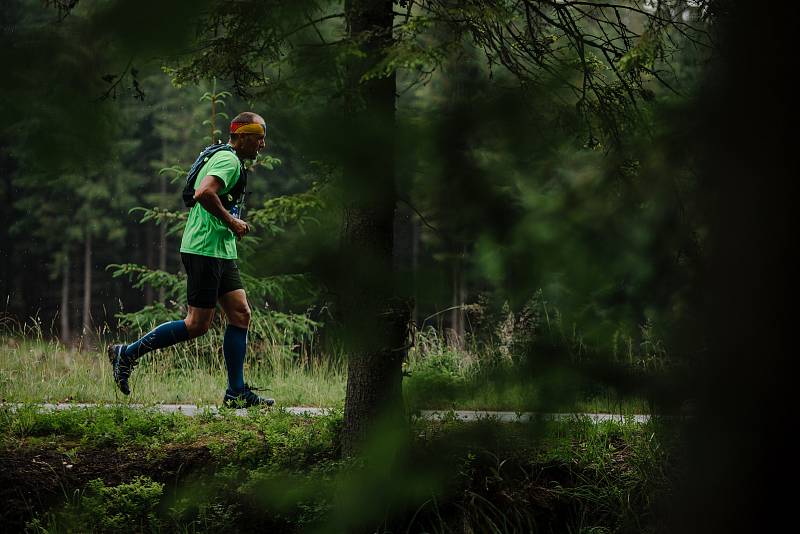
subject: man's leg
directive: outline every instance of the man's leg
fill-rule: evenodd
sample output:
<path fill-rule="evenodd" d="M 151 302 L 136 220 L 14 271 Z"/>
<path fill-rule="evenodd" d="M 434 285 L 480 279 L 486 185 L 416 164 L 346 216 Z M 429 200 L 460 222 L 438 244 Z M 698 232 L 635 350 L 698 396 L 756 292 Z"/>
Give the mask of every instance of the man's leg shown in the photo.
<path fill-rule="evenodd" d="M 153 350 L 168 347 L 177 343 L 203 335 L 210 327 L 215 312 L 214 308 L 200 308 L 189 305 L 187 316 L 184 320 L 178 320 L 164 323 L 133 343 L 127 346 L 124 353 L 125 360 L 135 362 L 143 355 Z"/>
<path fill-rule="evenodd" d="M 275 401 L 270 398 L 263 398 L 256 395 L 244 381 L 243 370 L 247 346 L 247 337 L 251 314 L 244 289 L 237 289 L 223 294 L 219 297 L 219 302 L 226 315 L 228 320 L 223 343 L 223 349 L 228 377 L 228 386 L 223 402 L 230 406 L 243 406 L 264 405 L 271 406 Z"/>
<path fill-rule="evenodd" d="M 236 392 L 244 389 L 243 367 L 246 355 L 247 337 L 250 319 L 250 310 L 244 289 L 239 289 L 220 295 L 219 302 L 227 317 L 228 323 L 225 331 L 223 343 L 223 351 L 228 377 L 228 390 Z"/>
<path fill-rule="evenodd" d="M 140 357 L 154 350 L 168 347 L 175 344 L 204 334 L 209 328 L 213 319 L 222 272 L 222 264 L 218 259 L 188 254 L 181 254 L 187 274 L 187 289 L 188 311 L 186 319 L 167 322 L 157 327 L 138 340 L 128 345 L 110 345 L 107 350 L 108 356 L 111 363 L 115 382 L 126 396 L 130 393 L 128 382 L 132 369 L 137 363 Z"/>
<path fill-rule="evenodd" d="M 161 324 L 138 340 L 128 345 L 125 349 L 123 354 L 124 362 L 136 362 L 142 356 L 154 350 L 168 347 L 175 344 L 186 340 L 190 338 L 190 333 L 185 320 L 176 320 Z"/>
<path fill-rule="evenodd" d="M 140 357 L 154 350 L 165 348 L 186 340 L 201 336 L 209 329 L 215 312 L 214 308 L 201 308 L 189 306 L 187 316 L 184 320 L 171 321 L 161 324 L 138 340 L 128 345 L 111 345 L 108 349 L 109 357 L 114 368 L 114 378 L 120 389 L 126 396 L 131 391 L 127 382 L 133 368 L 137 364 Z"/>

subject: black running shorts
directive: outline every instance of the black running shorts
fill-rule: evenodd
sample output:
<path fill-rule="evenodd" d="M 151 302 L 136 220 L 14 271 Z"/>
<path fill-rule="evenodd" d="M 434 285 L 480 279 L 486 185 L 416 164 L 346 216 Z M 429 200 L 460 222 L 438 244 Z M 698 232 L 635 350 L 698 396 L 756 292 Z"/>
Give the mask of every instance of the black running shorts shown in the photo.
<path fill-rule="evenodd" d="M 187 301 L 190 306 L 201 308 L 215 308 L 218 298 L 224 294 L 239 289 L 243 289 L 239 270 L 235 260 L 218 258 L 181 252 L 181 256 L 183 264 L 187 274 Z"/>

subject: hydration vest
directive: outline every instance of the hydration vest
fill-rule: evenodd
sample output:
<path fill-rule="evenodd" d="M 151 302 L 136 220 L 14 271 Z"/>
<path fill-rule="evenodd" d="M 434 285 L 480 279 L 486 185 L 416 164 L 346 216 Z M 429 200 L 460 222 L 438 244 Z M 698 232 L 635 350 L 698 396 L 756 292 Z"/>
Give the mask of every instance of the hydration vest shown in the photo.
<path fill-rule="evenodd" d="M 222 150 L 227 150 L 235 154 L 233 147 L 225 143 L 211 145 L 203 149 L 198 157 L 192 165 L 187 175 L 185 187 L 182 192 L 182 196 L 185 206 L 189 208 L 193 207 L 196 203 L 194 196 L 195 189 L 194 185 L 200 171 L 214 154 Z M 244 200 L 246 194 L 247 176 L 247 172 L 245 167 L 240 160 L 240 176 L 233 188 L 226 193 L 219 196 L 221 202 L 224 208 L 229 211 L 236 205 Z"/>

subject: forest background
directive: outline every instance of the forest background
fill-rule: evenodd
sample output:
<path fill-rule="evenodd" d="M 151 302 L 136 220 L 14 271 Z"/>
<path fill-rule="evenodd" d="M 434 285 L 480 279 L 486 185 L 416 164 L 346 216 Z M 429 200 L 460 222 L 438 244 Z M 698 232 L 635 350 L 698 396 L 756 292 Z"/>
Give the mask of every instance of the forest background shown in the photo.
<path fill-rule="evenodd" d="M 693 170 L 684 146 L 660 150 L 677 127 L 664 120 L 691 93 L 711 43 L 701 33 L 670 36 L 671 46 L 648 41 L 646 33 L 668 32 L 631 11 L 627 23 L 645 36 L 610 66 L 592 57 L 580 66 L 593 70 L 579 95 L 568 55 L 553 62 L 560 71 L 519 82 L 492 50 L 418 14 L 403 28 L 409 34 L 380 68 L 398 70 L 397 208 L 393 262 L 413 297 L 413 322 L 419 331 L 432 324 L 457 347 L 470 339 L 487 341 L 506 329 L 533 327 L 550 304 L 579 350 L 599 344 L 621 359 L 664 356 L 661 340 L 685 308 L 684 282 L 695 272 L 704 225 L 692 208 Z M 38 46 L 47 57 L 50 80 L 39 81 L 41 62 L 33 59 L 15 70 L 16 86 L 8 85 L 5 116 L 11 119 L 21 97 L 34 102 L 26 117 L 10 121 L 8 132 L 54 125 L 45 131 L 8 137 L 3 153 L 3 185 L 2 288 L 5 314 L 23 322 L 31 320 L 66 343 L 95 338 L 100 329 L 139 326 L 171 317 L 183 304 L 178 247 L 183 216 L 177 193 L 182 173 L 202 146 L 222 137 L 229 111 L 255 107 L 269 121 L 268 155 L 255 163 L 249 203 L 255 236 L 242 244 L 242 260 L 254 309 L 305 334 L 315 325 L 291 314 L 310 312 L 319 320 L 332 302 L 320 262 L 338 246 L 344 201 L 325 189 L 341 170 L 332 154 L 341 148 L 342 120 L 323 111 L 342 97 L 336 79 L 351 50 L 344 46 L 322 58 L 307 55 L 266 62 L 269 84 L 199 78 L 196 65 L 152 61 L 144 50 L 125 56 L 126 34 L 116 44 L 121 50 L 102 55 L 85 43 L 69 39 L 69 32 L 86 30 L 114 12 L 32 9 L 23 2 L 6 13 L 8 35 L 64 17 Z M 316 27 L 341 15 L 322 11 L 321 20 L 304 31 L 337 33 L 338 26 Z M 682 18 L 701 20 L 703 6 L 689 3 Z M 671 68 L 671 86 L 655 68 Z M 319 61 L 332 59 L 327 71 Z M 559 40 L 556 32 L 541 38 Z M 53 83 L 70 77 L 75 83 Z"/>

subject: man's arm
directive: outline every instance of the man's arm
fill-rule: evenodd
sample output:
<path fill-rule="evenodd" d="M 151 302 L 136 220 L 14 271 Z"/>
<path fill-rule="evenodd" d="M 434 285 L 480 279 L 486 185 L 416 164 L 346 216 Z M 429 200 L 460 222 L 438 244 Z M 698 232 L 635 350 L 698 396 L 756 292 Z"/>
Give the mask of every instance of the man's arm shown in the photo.
<path fill-rule="evenodd" d="M 205 209 L 210 213 L 218 218 L 240 239 L 249 231 L 248 225 L 243 221 L 234 217 L 224 208 L 218 195 L 224 184 L 221 179 L 213 175 L 208 175 L 204 177 L 194 193 L 194 198 Z"/>

